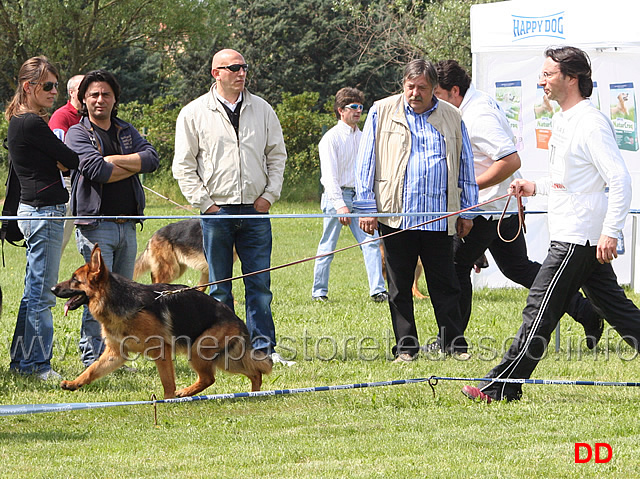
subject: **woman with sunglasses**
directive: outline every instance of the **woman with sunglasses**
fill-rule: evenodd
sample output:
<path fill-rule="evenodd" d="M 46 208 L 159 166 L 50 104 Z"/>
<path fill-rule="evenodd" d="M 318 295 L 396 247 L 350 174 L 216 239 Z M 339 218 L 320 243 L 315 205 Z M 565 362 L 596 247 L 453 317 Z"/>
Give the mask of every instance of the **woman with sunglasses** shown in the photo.
<path fill-rule="evenodd" d="M 64 223 L 47 218 L 65 216 L 65 204 L 69 198 L 60 173 L 78 167 L 78 155 L 61 142 L 49 128 L 47 109 L 52 108 L 58 85 L 58 72 L 45 56 L 29 58 L 19 70 L 16 92 L 4 114 L 9 123 L 7 136 L 10 158 L 20 182 L 21 192 L 18 216 L 43 219 L 18 220 L 18 225 L 25 238 L 27 249 L 25 284 L 10 352 L 11 359 L 10 370 L 24 374 L 28 374 L 43 380 L 60 380 L 60 375 L 53 370 L 50 363 L 53 343 L 53 319 L 51 309 L 56 303 L 50 288 L 57 282 L 62 246 Z"/>

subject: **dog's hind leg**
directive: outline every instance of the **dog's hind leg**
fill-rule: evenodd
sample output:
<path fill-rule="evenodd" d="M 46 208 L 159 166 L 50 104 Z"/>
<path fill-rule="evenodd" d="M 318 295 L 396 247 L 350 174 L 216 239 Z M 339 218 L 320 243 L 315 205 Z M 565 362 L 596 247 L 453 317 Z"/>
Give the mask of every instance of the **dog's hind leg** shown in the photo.
<path fill-rule="evenodd" d="M 207 329 L 197 340 L 189 352 L 189 365 L 198 375 L 197 380 L 191 385 L 176 392 L 176 397 L 181 397 L 192 396 L 201 392 L 215 383 L 216 362 L 221 356 L 223 349 L 220 344 L 220 339 L 214 336 L 206 335 L 212 331 Z"/>
<path fill-rule="evenodd" d="M 100 357 L 85 370 L 82 374 L 72 381 L 61 381 L 61 388 L 67 390 L 76 390 L 85 385 L 87 385 L 100 378 L 114 371 L 124 364 L 126 360 L 118 351 L 108 344 Z"/>

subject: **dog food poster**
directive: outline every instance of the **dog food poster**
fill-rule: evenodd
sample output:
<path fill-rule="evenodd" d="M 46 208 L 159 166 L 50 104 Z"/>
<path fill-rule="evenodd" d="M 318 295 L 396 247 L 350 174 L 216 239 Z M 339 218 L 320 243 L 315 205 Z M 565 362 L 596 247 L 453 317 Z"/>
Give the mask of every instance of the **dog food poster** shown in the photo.
<path fill-rule="evenodd" d="M 638 151 L 637 120 L 633 82 L 610 84 L 610 116 L 615 128 L 616 138 L 619 148 L 623 150 L 634 151 Z"/>
<path fill-rule="evenodd" d="M 516 148 L 519 150 L 523 148 L 523 124 L 521 111 L 522 93 L 521 81 L 510 81 L 508 82 L 496 82 L 496 99 L 505 113 L 512 130 L 516 139 Z"/>
<path fill-rule="evenodd" d="M 536 91 L 536 95 L 534 104 L 535 124 L 536 148 L 541 149 L 548 149 L 548 145 L 552 132 L 552 117 L 560 108 L 556 101 L 550 100 L 544 92 L 544 88 L 538 85 Z"/>

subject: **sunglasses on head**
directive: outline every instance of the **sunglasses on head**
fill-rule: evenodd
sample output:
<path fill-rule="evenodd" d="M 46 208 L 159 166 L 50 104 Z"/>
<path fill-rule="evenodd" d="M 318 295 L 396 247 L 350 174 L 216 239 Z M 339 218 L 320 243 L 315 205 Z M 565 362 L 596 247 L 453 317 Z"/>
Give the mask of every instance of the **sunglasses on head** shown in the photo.
<path fill-rule="evenodd" d="M 232 72 L 237 72 L 241 69 L 242 69 L 246 72 L 248 69 L 248 64 L 244 63 L 246 64 L 234 64 L 226 66 L 220 66 L 216 68 L 219 69 L 226 69 Z"/>
<path fill-rule="evenodd" d="M 36 82 L 29 82 L 30 84 L 35 85 L 42 85 L 42 89 L 47 92 L 51 91 L 54 88 L 58 89 L 59 82 L 53 82 L 49 81 L 44 83 Z"/>
<path fill-rule="evenodd" d="M 363 105 L 361 104 L 353 103 L 351 104 L 345 105 L 344 109 L 345 108 L 357 111 L 362 111 L 363 109 Z"/>

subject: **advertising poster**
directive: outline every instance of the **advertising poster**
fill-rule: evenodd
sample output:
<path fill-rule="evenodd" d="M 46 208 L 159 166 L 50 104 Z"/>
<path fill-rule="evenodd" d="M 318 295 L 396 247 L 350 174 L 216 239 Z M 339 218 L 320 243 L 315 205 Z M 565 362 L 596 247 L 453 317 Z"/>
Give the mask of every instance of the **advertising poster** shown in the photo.
<path fill-rule="evenodd" d="M 521 112 L 522 110 L 522 88 L 521 81 L 511 81 L 507 82 L 496 82 L 496 99 L 505 113 L 512 130 L 516 139 L 516 147 L 519 151 L 523 146 L 523 125 Z"/>
<path fill-rule="evenodd" d="M 621 150 L 638 151 L 637 120 L 634 89 L 632 82 L 610 84 L 610 116 L 615 128 L 617 144 Z"/>
<path fill-rule="evenodd" d="M 548 99 L 542 87 L 538 85 L 536 89 L 536 95 L 534 104 L 535 124 L 536 148 L 541 149 L 548 149 L 548 145 L 552 130 L 552 118 L 555 112 L 559 111 L 560 108 L 557 102 Z"/>

